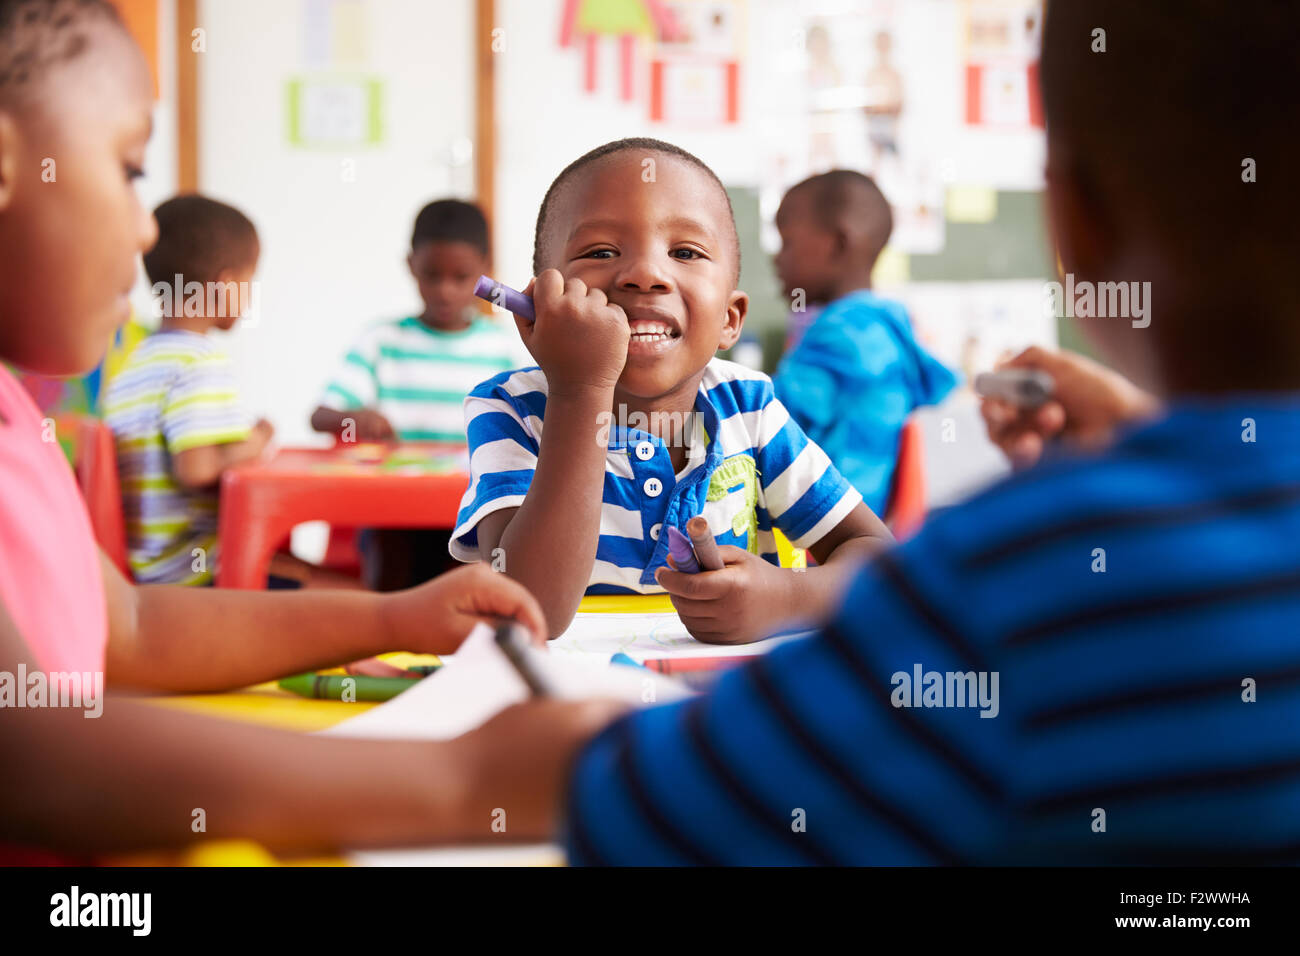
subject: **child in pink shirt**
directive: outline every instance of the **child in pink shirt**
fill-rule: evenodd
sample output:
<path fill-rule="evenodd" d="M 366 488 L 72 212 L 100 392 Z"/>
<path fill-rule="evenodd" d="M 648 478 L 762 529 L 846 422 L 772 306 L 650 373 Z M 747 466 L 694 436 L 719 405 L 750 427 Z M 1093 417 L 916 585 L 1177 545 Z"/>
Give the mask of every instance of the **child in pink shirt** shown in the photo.
<path fill-rule="evenodd" d="M 0 524 L 0 599 L 20 633 L 34 637 L 28 642 L 38 664 L 47 671 L 103 672 L 107 627 L 99 556 L 83 501 L 57 440 L 42 440 L 53 432 L 44 428 L 41 416 L 25 389 L 0 365 Z M 38 523 L 30 519 L 38 514 L 43 519 Z"/>
<path fill-rule="evenodd" d="M 493 807 L 509 808 L 512 838 L 548 835 L 564 765 L 579 743 L 615 713 L 609 705 L 555 701 L 512 709 L 465 737 L 446 742 L 372 741 L 303 736 L 158 709 L 111 694 L 114 686 L 187 693 L 230 689 L 392 650 L 451 653 L 478 619 L 517 618 L 541 642 L 547 629 L 537 604 L 519 584 L 481 564 L 452 572 L 414 589 L 382 595 L 359 591 L 255 592 L 130 585 L 96 549 L 87 516 L 55 443 L 43 441 L 40 417 L 7 372 L 0 372 L 0 688 L 13 689 L 15 674 L 68 669 L 99 671 L 111 689 L 100 714 L 63 707 L 16 705 L 0 693 L 0 766 L 22 786 L 0 786 L 0 859 L 14 844 L 86 852 L 178 845 L 198 839 L 245 837 L 281 850 L 490 838 Z M 126 321 L 138 254 L 153 245 L 158 228 L 133 191 L 151 129 L 152 90 L 148 68 L 108 0 L 4 0 L 0 18 L 0 359 L 45 376 L 77 374 L 95 366 L 114 329 Z M 547 769 L 547 793 L 519 788 L 489 759 L 495 745 L 524 734 L 541 710 L 551 718 L 531 757 Z M 57 186 L 36 174 L 51 157 L 57 164 Z M 195 807 L 206 810 L 206 834 L 191 829 Z"/>

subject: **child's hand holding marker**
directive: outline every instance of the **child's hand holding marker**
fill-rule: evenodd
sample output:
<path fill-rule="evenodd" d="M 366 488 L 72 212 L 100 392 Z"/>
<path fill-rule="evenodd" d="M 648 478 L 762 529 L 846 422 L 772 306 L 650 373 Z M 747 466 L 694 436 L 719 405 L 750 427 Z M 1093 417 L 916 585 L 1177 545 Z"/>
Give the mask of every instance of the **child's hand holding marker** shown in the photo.
<path fill-rule="evenodd" d="M 669 527 L 671 569 L 658 569 L 655 580 L 668 592 L 673 605 L 686 628 L 696 639 L 706 643 L 732 644 L 749 643 L 772 632 L 775 624 L 790 616 L 791 609 L 797 605 L 790 591 L 796 576 L 739 547 L 717 545 L 704 519 L 698 515 L 688 522 L 689 541 L 675 528 Z M 699 570 L 687 570 L 693 564 Z"/>
<path fill-rule="evenodd" d="M 564 279 L 557 269 L 547 269 L 531 281 L 520 295 L 532 298 L 536 315 L 535 321 L 515 317 L 522 341 L 546 375 L 550 394 L 614 388 L 626 363 L 630 332 L 629 322 L 622 308 L 609 302 L 604 290 L 589 287 L 579 278 Z"/>
<path fill-rule="evenodd" d="M 1155 414 L 1158 402 L 1117 373 L 1075 353 L 1031 347 L 1000 366 L 991 380 L 980 375 L 975 384 L 983 396 L 981 411 L 987 425 L 990 439 L 1001 448 L 1017 469 L 1037 463 L 1047 443 L 1059 437 L 1088 450 L 1108 445 L 1118 427 Z M 1043 390 L 1045 382 L 1049 391 L 1038 401 L 1025 401 Z M 981 382 L 991 386 L 981 389 Z M 1020 373 L 1009 379 L 1009 373 Z"/>

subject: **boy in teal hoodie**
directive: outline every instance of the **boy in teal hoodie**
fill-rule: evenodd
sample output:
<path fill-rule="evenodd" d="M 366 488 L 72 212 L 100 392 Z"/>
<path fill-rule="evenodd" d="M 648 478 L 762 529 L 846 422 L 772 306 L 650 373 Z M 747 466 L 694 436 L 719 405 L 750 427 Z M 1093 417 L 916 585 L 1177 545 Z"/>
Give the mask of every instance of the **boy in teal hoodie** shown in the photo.
<path fill-rule="evenodd" d="M 903 422 L 916 406 L 940 402 L 956 384 L 956 376 L 916 343 L 904 306 L 871 292 L 871 271 L 893 228 L 889 205 L 871 178 L 851 170 L 835 170 L 806 179 L 787 192 L 775 217 L 783 245 L 774 262 L 787 295 L 804 305 L 826 304 L 781 363 L 774 378 L 777 396 L 809 437 L 823 449 L 876 514 L 886 514 Z"/>

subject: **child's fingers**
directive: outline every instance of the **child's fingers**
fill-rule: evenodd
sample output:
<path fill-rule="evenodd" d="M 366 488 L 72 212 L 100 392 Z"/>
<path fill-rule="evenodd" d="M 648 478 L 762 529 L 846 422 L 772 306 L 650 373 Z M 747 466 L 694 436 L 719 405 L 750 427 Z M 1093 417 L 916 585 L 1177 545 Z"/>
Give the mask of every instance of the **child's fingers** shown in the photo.
<path fill-rule="evenodd" d="M 724 567 L 742 563 L 753 557 L 746 549 L 741 548 L 731 545 L 726 545 L 718 546 L 715 541 L 714 547 Z"/>
<path fill-rule="evenodd" d="M 702 570 L 721 570 L 724 566 L 724 562 L 716 542 L 704 517 L 696 515 L 687 522 L 686 528 Z"/>
<path fill-rule="evenodd" d="M 559 271 L 553 268 L 545 270 L 536 277 L 530 285 L 535 304 L 539 313 L 542 307 L 547 307 L 552 305 L 563 296 L 565 289 L 565 282 Z"/>
<path fill-rule="evenodd" d="M 711 600 L 722 596 L 730 586 L 726 580 L 719 580 L 720 575 L 704 572 L 694 575 L 661 567 L 655 574 L 656 582 L 672 595 L 697 600 Z"/>
<path fill-rule="evenodd" d="M 670 594 L 670 599 L 678 615 L 684 622 L 688 619 L 703 622 L 709 622 L 716 627 L 718 622 L 723 616 L 721 609 L 723 602 L 711 600 L 698 600 Z"/>
<path fill-rule="evenodd" d="M 491 571 L 486 564 L 469 565 L 466 595 L 469 605 L 466 609 L 472 615 L 483 619 L 504 618 L 514 620 L 528 629 L 534 642 L 540 645 L 545 645 L 548 630 L 542 610 L 533 595 L 522 585 L 503 574 Z"/>
<path fill-rule="evenodd" d="M 1034 412 L 1034 423 L 1038 431 L 1046 437 L 1054 436 L 1065 428 L 1066 420 L 1066 412 L 1064 407 L 1059 401 L 1049 401 Z"/>

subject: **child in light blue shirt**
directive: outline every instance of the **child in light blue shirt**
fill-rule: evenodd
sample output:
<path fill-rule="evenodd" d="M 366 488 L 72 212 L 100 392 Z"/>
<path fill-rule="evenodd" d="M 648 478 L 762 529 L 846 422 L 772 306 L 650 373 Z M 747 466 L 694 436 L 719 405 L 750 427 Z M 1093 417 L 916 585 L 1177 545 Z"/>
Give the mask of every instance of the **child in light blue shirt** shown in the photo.
<path fill-rule="evenodd" d="M 827 303 L 779 366 L 774 381 L 777 395 L 792 417 L 862 495 L 868 506 L 879 515 L 887 511 L 903 423 L 916 406 L 940 402 L 956 384 L 956 376 L 916 343 L 905 308 L 870 291 L 871 271 L 893 228 L 888 204 L 870 177 L 849 170 L 836 170 L 807 179 L 787 192 L 775 219 L 783 244 L 775 262 L 787 294 L 811 304 Z"/>

